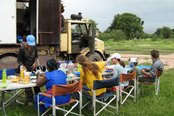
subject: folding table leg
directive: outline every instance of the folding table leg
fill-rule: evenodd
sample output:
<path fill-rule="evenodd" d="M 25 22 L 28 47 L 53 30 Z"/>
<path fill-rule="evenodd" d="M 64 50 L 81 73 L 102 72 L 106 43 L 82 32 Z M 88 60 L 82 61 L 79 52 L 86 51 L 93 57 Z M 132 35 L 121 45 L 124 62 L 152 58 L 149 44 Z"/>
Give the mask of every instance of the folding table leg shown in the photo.
<path fill-rule="evenodd" d="M 1 106 L 4 116 L 8 116 L 6 114 L 5 107 L 5 103 L 4 102 L 5 94 L 3 90 L 1 93 Z"/>

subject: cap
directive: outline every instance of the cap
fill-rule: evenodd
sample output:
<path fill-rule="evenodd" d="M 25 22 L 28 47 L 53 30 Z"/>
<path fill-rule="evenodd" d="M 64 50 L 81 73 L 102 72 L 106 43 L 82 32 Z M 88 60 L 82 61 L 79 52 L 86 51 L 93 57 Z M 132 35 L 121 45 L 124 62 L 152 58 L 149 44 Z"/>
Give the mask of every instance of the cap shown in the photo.
<path fill-rule="evenodd" d="M 121 59 L 121 55 L 118 53 L 114 53 L 110 58 L 110 59 L 114 58 L 119 59 Z"/>
<path fill-rule="evenodd" d="M 30 46 L 34 46 L 35 44 L 35 37 L 32 35 L 28 35 L 26 39 L 27 40 L 27 44 Z"/>
<path fill-rule="evenodd" d="M 137 59 L 138 58 L 129 58 L 129 62 L 138 62 Z"/>

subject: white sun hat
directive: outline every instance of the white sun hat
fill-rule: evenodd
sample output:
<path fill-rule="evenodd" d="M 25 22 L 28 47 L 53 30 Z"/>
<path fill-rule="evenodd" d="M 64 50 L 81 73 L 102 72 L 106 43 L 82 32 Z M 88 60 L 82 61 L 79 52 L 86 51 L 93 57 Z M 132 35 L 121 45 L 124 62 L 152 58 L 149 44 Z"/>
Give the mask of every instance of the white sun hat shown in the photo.
<path fill-rule="evenodd" d="M 116 58 L 117 59 L 121 59 L 121 55 L 119 53 L 116 53 L 112 54 L 113 55 L 109 58 L 111 59 Z"/>
<path fill-rule="evenodd" d="M 133 57 L 135 58 L 129 58 L 129 62 L 138 62 L 137 58 Z"/>

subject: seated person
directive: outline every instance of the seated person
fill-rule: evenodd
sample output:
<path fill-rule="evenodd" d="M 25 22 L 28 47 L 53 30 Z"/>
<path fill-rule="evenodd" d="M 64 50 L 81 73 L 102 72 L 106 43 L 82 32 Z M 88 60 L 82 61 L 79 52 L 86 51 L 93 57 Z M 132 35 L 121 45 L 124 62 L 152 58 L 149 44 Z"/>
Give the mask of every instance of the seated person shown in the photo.
<path fill-rule="evenodd" d="M 117 78 L 115 77 L 119 78 L 120 76 L 120 74 L 127 74 L 127 70 L 125 69 L 125 65 L 123 61 L 121 61 L 121 55 L 117 53 L 115 53 L 108 59 L 111 59 L 112 64 L 114 64 L 114 67 L 113 68 L 109 68 L 106 66 L 106 69 L 110 69 L 111 70 L 112 69 L 113 71 L 113 78 Z M 126 82 L 120 83 L 120 85 L 124 87 L 124 86 L 128 86 L 129 82 L 128 81 Z"/>
<path fill-rule="evenodd" d="M 87 57 L 81 54 L 78 56 L 77 56 L 76 60 L 81 66 L 80 75 L 80 79 L 84 85 L 88 87 L 89 89 L 93 89 L 93 81 L 96 80 L 103 80 L 102 75 L 102 73 L 106 64 L 107 63 L 102 61 L 100 62 L 93 62 L 89 61 Z M 107 89 L 98 89 L 100 90 L 96 90 L 96 96 L 97 96 L 107 91 L 105 90 Z M 93 92 L 89 91 L 89 95 L 92 95 L 92 93 Z"/>
<path fill-rule="evenodd" d="M 159 58 L 159 51 L 155 50 L 153 50 L 151 51 L 152 65 L 150 69 L 142 69 L 139 74 L 141 76 L 137 76 L 139 77 L 138 81 L 141 82 L 155 82 L 155 78 L 157 74 L 157 71 L 163 71 L 163 68 L 164 66 L 162 62 Z"/>
<path fill-rule="evenodd" d="M 40 75 L 37 80 L 37 86 L 39 86 L 40 87 L 45 85 L 46 87 L 46 91 L 47 89 L 46 93 L 51 93 L 52 85 L 66 84 L 66 77 L 67 77 L 65 73 L 63 71 L 59 70 L 56 69 L 58 69 L 58 65 L 56 61 L 57 60 L 51 59 L 49 60 L 48 60 L 46 65 L 47 67 L 48 72 L 45 73 L 45 75 Z M 52 98 L 49 98 L 45 96 L 40 95 L 39 98 L 40 98 L 39 100 L 45 103 L 45 105 L 41 105 L 40 107 L 40 111 L 43 112 L 52 104 Z M 70 95 L 68 94 L 66 95 L 56 96 L 56 103 L 57 105 L 69 102 L 70 98 Z M 37 109 L 37 96 L 36 94 L 35 101 L 35 106 Z"/>
<path fill-rule="evenodd" d="M 127 72 L 129 73 L 133 72 L 135 69 L 137 73 L 138 67 L 137 69 L 138 62 L 137 58 L 129 58 L 128 62 L 129 60 L 129 66 L 131 69 Z"/>

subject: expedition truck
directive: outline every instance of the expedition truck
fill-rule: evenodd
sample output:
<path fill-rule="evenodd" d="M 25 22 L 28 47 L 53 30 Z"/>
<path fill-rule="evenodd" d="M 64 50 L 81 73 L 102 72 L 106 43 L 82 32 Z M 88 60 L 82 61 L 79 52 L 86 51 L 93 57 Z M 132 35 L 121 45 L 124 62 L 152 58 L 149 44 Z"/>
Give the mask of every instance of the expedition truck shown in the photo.
<path fill-rule="evenodd" d="M 25 39 L 28 34 L 32 34 L 36 37 L 36 41 L 38 50 L 39 58 L 43 58 L 40 56 L 49 56 L 59 58 L 57 59 L 71 60 L 75 59 L 76 56 L 81 53 L 88 57 L 92 60 L 98 60 L 102 59 L 105 60 L 107 55 L 105 54 L 104 47 L 104 42 L 100 40 L 95 37 L 95 27 L 90 20 L 83 19 L 80 13 L 78 15 L 74 15 L 69 19 L 64 19 L 64 29 L 65 30 L 61 31 L 61 0 L 0 0 L 0 6 L 1 4 L 0 11 L 0 69 L 4 65 L 8 65 L 17 64 L 17 55 L 21 42 L 26 40 Z"/>

